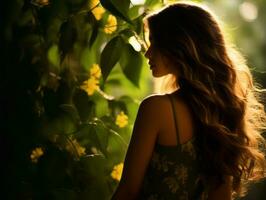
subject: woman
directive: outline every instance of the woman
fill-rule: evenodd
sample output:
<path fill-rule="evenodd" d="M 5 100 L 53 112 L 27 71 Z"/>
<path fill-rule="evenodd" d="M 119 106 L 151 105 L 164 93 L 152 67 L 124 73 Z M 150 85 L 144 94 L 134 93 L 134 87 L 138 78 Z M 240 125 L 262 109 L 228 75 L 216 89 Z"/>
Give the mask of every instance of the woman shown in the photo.
<path fill-rule="evenodd" d="M 254 86 L 251 74 L 242 57 L 227 44 L 221 31 L 217 21 L 211 13 L 201 6 L 185 3 L 176 3 L 167 6 L 155 13 L 148 15 L 145 19 L 149 30 L 150 46 L 145 55 L 148 59 L 154 77 L 161 77 L 168 74 L 173 74 L 177 90 L 169 94 L 149 96 L 143 100 L 139 108 L 130 143 L 126 156 L 121 180 L 117 189 L 112 198 L 114 200 L 127 199 L 191 199 L 228 200 L 235 196 L 244 196 L 246 187 L 246 180 L 258 180 L 264 177 L 265 159 L 259 148 L 259 144 L 265 144 L 261 133 L 265 126 L 265 118 L 264 107 L 258 100 L 259 89 Z"/>

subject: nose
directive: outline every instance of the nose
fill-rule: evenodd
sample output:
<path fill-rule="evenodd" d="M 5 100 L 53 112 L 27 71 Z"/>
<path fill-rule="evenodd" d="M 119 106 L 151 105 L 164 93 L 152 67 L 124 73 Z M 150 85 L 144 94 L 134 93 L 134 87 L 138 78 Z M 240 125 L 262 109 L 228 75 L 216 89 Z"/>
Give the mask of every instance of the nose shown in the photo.
<path fill-rule="evenodd" d="M 150 46 L 146 52 L 145 52 L 144 56 L 149 59 L 150 57 Z"/>

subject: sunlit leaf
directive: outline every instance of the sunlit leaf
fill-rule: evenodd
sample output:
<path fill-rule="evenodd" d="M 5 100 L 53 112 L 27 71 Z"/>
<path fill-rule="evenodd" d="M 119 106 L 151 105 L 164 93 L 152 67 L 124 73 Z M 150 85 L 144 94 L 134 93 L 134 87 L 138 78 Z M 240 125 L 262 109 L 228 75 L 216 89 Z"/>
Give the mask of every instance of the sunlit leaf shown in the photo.
<path fill-rule="evenodd" d="M 144 7 L 145 6 L 139 5 L 135 6 L 134 6 L 131 8 L 130 9 L 128 13 L 129 16 L 131 20 L 132 20 L 138 17 L 143 14 L 145 10 Z"/>
<path fill-rule="evenodd" d="M 103 116 L 108 114 L 109 111 L 108 106 L 108 102 L 105 98 L 101 98 L 103 97 L 98 93 L 96 94 L 94 94 L 96 95 L 92 97 L 95 102 L 97 102 L 95 109 L 95 113 L 96 117 L 100 117 L 99 118 Z"/>
<path fill-rule="evenodd" d="M 121 85 L 121 81 L 118 79 L 111 79 L 111 78 L 107 80 L 106 83 L 106 84 L 111 85 L 115 87 L 117 87 Z"/>
<path fill-rule="evenodd" d="M 116 36 L 118 37 L 115 37 L 110 41 L 107 43 L 102 52 L 100 60 L 100 65 L 103 77 L 104 82 L 107 78 L 112 69 L 115 65 L 119 59 L 122 52 L 124 46 L 124 42 L 121 36 Z"/>
<path fill-rule="evenodd" d="M 80 61 L 82 65 L 84 68 L 84 69 L 88 70 L 90 66 L 91 66 L 97 61 L 96 58 L 96 54 L 97 52 L 92 48 L 86 47 L 81 54 L 81 56 Z"/>
<path fill-rule="evenodd" d="M 151 7 L 155 5 L 161 1 L 159 0 L 146 0 L 145 5 Z"/>
<path fill-rule="evenodd" d="M 135 86 L 139 87 L 139 82 L 142 64 L 142 59 L 140 53 L 136 52 L 130 44 L 126 44 L 124 48 L 123 52 L 119 61 L 120 64 L 125 75 Z"/>
<path fill-rule="evenodd" d="M 55 66 L 59 66 L 60 60 L 59 56 L 58 47 L 57 45 L 54 45 L 50 47 L 47 54 L 48 60 Z"/>

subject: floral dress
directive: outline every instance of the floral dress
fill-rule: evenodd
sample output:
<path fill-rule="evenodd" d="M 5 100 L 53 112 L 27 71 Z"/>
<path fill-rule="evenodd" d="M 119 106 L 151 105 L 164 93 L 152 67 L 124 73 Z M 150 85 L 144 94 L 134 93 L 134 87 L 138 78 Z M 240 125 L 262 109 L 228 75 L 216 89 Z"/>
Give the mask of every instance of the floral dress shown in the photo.
<path fill-rule="evenodd" d="M 178 135 L 177 134 L 178 141 L 177 146 L 170 146 L 162 145 L 156 142 L 152 157 L 145 175 L 138 199 L 153 200 L 202 200 L 207 199 L 207 188 L 201 180 L 200 173 L 200 162 L 196 145 L 197 137 L 195 136 L 186 143 L 180 144 Z M 169 95 L 172 107 L 174 107 L 173 101 Z M 176 120 L 175 112 L 173 112 L 175 123 Z M 176 128 L 176 132 L 178 131 L 176 123 L 175 124 Z"/>

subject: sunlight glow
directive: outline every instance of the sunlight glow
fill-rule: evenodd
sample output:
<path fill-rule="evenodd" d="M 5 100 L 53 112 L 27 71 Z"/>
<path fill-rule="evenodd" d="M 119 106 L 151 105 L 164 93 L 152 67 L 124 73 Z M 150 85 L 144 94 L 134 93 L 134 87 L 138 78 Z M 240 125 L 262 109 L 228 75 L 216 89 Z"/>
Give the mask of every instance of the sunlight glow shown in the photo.
<path fill-rule="evenodd" d="M 244 2 L 240 5 L 239 10 L 241 15 L 245 20 L 250 22 L 251 21 L 255 20 L 256 19 L 258 15 L 258 11 L 257 6 L 250 2 Z"/>
<path fill-rule="evenodd" d="M 139 51 L 137 52 L 141 51 L 141 45 L 133 35 L 132 37 L 130 37 L 128 41 L 129 41 L 129 42 L 135 50 L 135 51 Z"/>
<path fill-rule="evenodd" d="M 131 3 L 134 5 L 141 5 L 145 3 L 145 0 L 131 0 Z"/>

